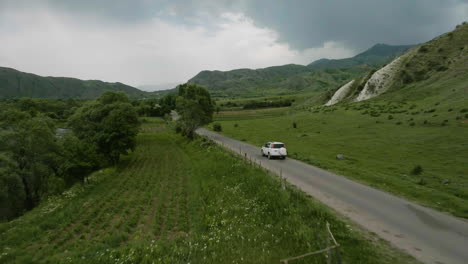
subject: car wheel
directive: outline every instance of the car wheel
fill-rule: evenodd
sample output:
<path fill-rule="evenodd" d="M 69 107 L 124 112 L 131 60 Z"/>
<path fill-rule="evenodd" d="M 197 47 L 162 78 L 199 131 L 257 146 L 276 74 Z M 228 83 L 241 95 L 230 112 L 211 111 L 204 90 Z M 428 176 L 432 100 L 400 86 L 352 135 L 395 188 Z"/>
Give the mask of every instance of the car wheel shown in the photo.
<path fill-rule="evenodd" d="M 272 158 L 269 152 L 268 154 L 268 159 L 271 159 Z"/>
<path fill-rule="evenodd" d="M 265 155 L 261 149 L 261 156 L 264 157 Z"/>

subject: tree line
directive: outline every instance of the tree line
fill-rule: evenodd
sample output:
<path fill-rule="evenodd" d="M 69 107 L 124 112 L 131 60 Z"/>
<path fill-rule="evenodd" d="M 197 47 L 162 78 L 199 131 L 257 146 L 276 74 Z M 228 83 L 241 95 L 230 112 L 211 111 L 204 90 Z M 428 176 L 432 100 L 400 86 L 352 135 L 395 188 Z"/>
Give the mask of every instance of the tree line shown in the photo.
<path fill-rule="evenodd" d="M 27 98 L 0 102 L 0 221 L 12 219 L 33 208 L 48 196 L 60 193 L 68 187 L 77 182 L 84 182 L 90 173 L 98 169 L 118 162 L 122 154 L 126 154 L 135 147 L 135 138 L 139 128 L 139 123 L 137 111 L 125 94 L 117 92 L 106 92 L 95 101 L 88 101 L 37 99 Z"/>

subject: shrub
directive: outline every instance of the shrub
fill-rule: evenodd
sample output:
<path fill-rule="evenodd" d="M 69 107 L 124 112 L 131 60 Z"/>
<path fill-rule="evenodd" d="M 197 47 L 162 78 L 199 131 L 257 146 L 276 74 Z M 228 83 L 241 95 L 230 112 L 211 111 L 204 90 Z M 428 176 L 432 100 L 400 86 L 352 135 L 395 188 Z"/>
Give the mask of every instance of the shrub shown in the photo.
<path fill-rule="evenodd" d="M 297 123 L 295 122 L 293 122 L 292 125 L 293 128 L 297 128 Z"/>
<path fill-rule="evenodd" d="M 423 124 L 428 124 L 428 121 L 426 120 L 424 120 Z"/>
<path fill-rule="evenodd" d="M 395 118 L 391 115 L 389 115 L 388 118 L 388 120 L 391 120 Z"/>
<path fill-rule="evenodd" d="M 235 128 L 239 127 L 239 126 L 236 122 L 234 125 Z"/>
<path fill-rule="evenodd" d="M 447 112 L 452 112 L 453 110 L 453 108 L 451 108 L 447 110 L 449 111 Z"/>
<path fill-rule="evenodd" d="M 222 127 L 221 124 L 217 123 L 214 123 L 213 126 L 213 130 L 217 132 L 221 132 L 222 131 Z"/>
<path fill-rule="evenodd" d="M 415 122 L 411 122 L 410 125 L 411 126 L 415 126 Z"/>
<path fill-rule="evenodd" d="M 182 127 L 178 122 L 175 127 L 176 134 L 177 133 L 181 133 L 182 131 Z"/>
<path fill-rule="evenodd" d="M 418 182 L 419 185 L 426 185 L 427 183 L 424 178 L 425 177 L 421 177 L 419 181 Z"/>
<path fill-rule="evenodd" d="M 411 170 L 411 174 L 414 175 L 418 175 L 422 174 L 423 170 L 423 169 L 421 165 L 417 165 Z"/>
<path fill-rule="evenodd" d="M 401 125 L 403 123 L 401 122 L 397 122 L 396 125 Z"/>
<path fill-rule="evenodd" d="M 425 45 L 424 45 L 420 47 L 418 51 L 419 52 L 423 53 L 427 53 L 429 50 L 427 46 Z"/>
<path fill-rule="evenodd" d="M 468 112 L 468 108 L 464 108 L 460 110 L 460 113 L 463 113 Z"/>

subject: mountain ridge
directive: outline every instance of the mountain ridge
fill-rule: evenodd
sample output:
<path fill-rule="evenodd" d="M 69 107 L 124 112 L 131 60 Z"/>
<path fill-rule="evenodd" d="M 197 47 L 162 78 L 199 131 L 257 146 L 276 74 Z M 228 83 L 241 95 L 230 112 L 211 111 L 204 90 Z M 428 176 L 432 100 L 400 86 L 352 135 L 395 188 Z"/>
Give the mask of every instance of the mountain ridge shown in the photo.
<path fill-rule="evenodd" d="M 120 91 L 126 93 L 129 97 L 134 98 L 144 97 L 147 93 L 134 87 L 118 82 L 113 83 L 96 80 L 84 80 L 68 77 L 61 77 L 41 76 L 36 74 L 24 72 L 12 68 L 4 67 L 0 67 L 0 99 L 4 99 L 26 97 L 61 99 L 71 98 L 78 99 L 93 99 L 99 97 L 104 91 Z"/>
<path fill-rule="evenodd" d="M 374 67 L 382 65 L 389 62 L 395 57 L 413 45 L 405 45 L 395 46 L 383 44 L 377 44 L 369 49 L 353 57 L 339 60 L 320 59 L 308 65 L 288 64 L 256 69 L 241 68 L 228 71 L 213 71 L 203 70 L 189 80 L 189 82 L 205 86 L 216 96 L 251 96 L 273 94 L 279 94 L 277 95 L 307 91 L 318 91 L 327 90 L 343 84 L 355 77 L 369 71 Z"/>

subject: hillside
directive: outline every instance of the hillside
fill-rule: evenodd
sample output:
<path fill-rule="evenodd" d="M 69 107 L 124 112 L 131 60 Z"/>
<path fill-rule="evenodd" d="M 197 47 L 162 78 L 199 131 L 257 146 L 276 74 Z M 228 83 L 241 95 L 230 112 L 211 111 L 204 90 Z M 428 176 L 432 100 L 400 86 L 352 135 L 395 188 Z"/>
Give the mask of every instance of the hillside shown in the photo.
<path fill-rule="evenodd" d="M 111 90 L 114 91 L 121 91 L 133 98 L 142 97 L 146 93 L 133 87 L 120 83 L 109 83 L 96 80 L 89 80 L 85 81 L 80 79 L 61 77 L 44 77 L 29 73 L 22 72 L 11 68 L 0 67 L 0 99 L 25 97 L 62 99 L 66 98 L 87 99 L 92 99 L 96 98 L 105 91 Z"/>
<path fill-rule="evenodd" d="M 254 96 L 281 95 L 296 93 L 319 91 L 325 91 L 345 83 L 371 70 L 375 67 L 389 62 L 396 56 L 400 54 L 412 46 L 394 46 L 379 44 L 352 58 L 337 60 L 331 60 L 323 59 L 310 64 L 307 66 L 291 64 L 287 65 L 270 67 L 261 69 L 238 69 L 230 71 L 203 71 L 188 81 L 199 84 L 208 88 L 215 97 L 234 96 L 250 97 Z"/>
<path fill-rule="evenodd" d="M 466 103 L 467 98 L 468 68 L 468 24 L 464 23 L 451 32 L 442 35 L 428 42 L 415 47 L 405 53 L 371 75 L 358 77 L 351 88 L 346 90 L 346 95 L 342 94 L 343 90 L 338 89 L 341 100 L 346 102 L 367 100 L 382 95 L 381 99 L 394 100 L 414 100 L 427 99 L 435 102 L 455 105 Z M 340 102 L 336 100 L 332 103 Z"/>

